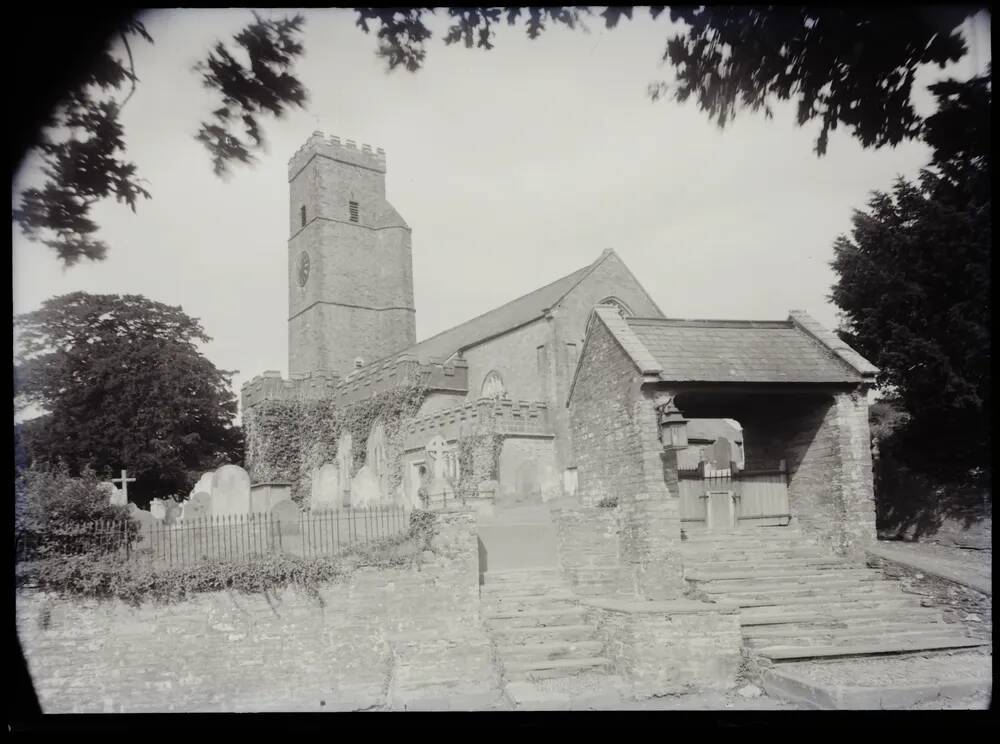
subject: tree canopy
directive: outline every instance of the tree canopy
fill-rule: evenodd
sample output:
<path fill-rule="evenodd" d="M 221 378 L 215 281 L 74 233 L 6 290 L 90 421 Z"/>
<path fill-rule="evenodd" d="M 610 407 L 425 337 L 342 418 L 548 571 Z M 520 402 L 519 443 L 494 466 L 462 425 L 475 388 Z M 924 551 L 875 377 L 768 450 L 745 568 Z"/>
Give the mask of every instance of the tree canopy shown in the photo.
<path fill-rule="evenodd" d="M 31 465 L 64 463 L 75 476 L 89 467 L 105 473 L 125 468 L 138 479 L 128 490 L 143 500 L 186 493 L 201 473 L 226 462 L 242 462 L 242 432 L 232 424 L 238 405 L 230 387 L 232 373 L 219 370 L 197 349 L 196 342 L 209 340 L 199 322 L 173 307 L 136 295 L 96 295 L 79 292 L 48 299 L 39 310 L 16 316 L 15 403 L 19 407 L 34 403 L 48 412 L 23 424 L 23 444 Z"/>
<path fill-rule="evenodd" d="M 667 41 L 663 58 L 673 69 L 677 80 L 649 85 L 651 99 L 694 100 L 710 119 L 724 128 L 740 110 L 761 111 L 770 118 L 776 100 L 797 103 L 796 123 L 821 122 L 815 153 L 825 154 L 830 131 L 844 125 L 865 148 L 891 145 L 922 135 L 923 123 L 910 101 L 916 69 L 921 65 L 958 61 L 967 51 L 957 27 L 983 5 L 902 7 L 734 6 L 670 7 L 669 17 L 684 26 Z M 67 266 L 82 259 L 103 260 L 109 247 L 98 237 L 90 207 L 98 200 L 113 197 L 133 209 L 152 194 L 127 158 L 127 143 L 119 118 L 141 78 L 132 60 L 131 44 L 154 42 L 142 23 L 130 16 L 116 19 L 98 46 L 82 46 L 82 58 L 56 61 L 83 71 L 75 77 L 50 76 L 48 83 L 65 85 L 55 103 L 38 119 L 41 125 L 30 142 L 44 162 L 45 184 L 24 191 L 11 215 L 26 237 L 49 246 Z M 193 135 L 207 147 L 215 173 L 223 176 L 233 163 L 250 164 L 265 140 L 262 120 L 305 105 L 309 96 L 294 67 L 304 53 L 305 20 L 300 14 L 273 21 L 256 16 L 227 43 L 219 41 L 194 68 L 220 103 Z M 529 38 L 538 39 L 552 26 L 581 29 L 596 12 L 588 7 L 523 7 L 446 8 L 449 24 L 441 41 L 489 51 L 495 47 L 497 25 L 522 25 Z M 358 29 L 377 38 L 376 53 L 390 69 L 419 70 L 425 62 L 433 8 L 354 8 Z M 51 30 L 56 23 L 74 24 L 52 47 L 66 46 L 86 23 L 82 15 L 53 19 L 47 12 L 43 25 Z M 608 29 L 634 16 L 634 6 L 610 6 L 597 15 Z M 26 35 L 15 35 L 24 57 L 37 57 Z M 115 56 L 108 48 L 109 40 L 121 40 L 123 53 Z M 647 7 L 653 20 L 663 17 L 666 6 Z"/>
<path fill-rule="evenodd" d="M 934 148 L 934 159 L 915 184 L 899 178 L 890 193 L 874 192 L 866 211 L 855 212 L 852 233 L 836 240 L 833 267 L 838 275 L 831 298 L 843 313 L 842 337 L 880 368 L 878 383 L 888 396 L 901 404 L 908 417 L 896 436 L 897 452 L 917 469 L 951 478 L 960 474 L 980 476 L 990 460 L 991 418 L 991 308 L 990 275 L 991 230 L 990 129 L 991 84 L 989 74 L 966 82 L 946 81 L 931 87 L 940 107 L 926 122 L 925 137 Z"/>

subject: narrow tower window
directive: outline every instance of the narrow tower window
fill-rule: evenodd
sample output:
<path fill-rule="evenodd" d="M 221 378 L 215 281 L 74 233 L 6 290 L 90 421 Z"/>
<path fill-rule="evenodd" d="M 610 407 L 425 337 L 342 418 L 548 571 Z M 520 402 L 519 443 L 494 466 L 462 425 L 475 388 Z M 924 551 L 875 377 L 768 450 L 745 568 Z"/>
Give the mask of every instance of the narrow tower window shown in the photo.
<path fill-rule="evenodd" d="M 359 222 L 359 207 L 358 202 L 350 201 L 349 204 L 350 222 Z"/>
<path fill-rule="evenodd" d="M 301 227 L 304 227 L 306 224 L 306 208 L 304 205 L 300 207 L 300 213 Z"/>

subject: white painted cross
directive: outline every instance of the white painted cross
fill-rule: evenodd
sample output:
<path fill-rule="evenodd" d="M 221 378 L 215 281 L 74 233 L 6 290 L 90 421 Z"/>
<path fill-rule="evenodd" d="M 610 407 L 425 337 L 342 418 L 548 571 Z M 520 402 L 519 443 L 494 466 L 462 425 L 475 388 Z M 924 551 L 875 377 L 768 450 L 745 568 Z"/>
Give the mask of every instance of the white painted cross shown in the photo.
<path fill-rule="evenodd" d="M 127 494 L 127 483 L 136 481 L 136 478 L 127 478 L 127 471 L 123 469 L 120 478 L 112 478 L 111 483 L 121 483 L 122 487 L 123 497 L 126 504 L 128 503 Z"/>

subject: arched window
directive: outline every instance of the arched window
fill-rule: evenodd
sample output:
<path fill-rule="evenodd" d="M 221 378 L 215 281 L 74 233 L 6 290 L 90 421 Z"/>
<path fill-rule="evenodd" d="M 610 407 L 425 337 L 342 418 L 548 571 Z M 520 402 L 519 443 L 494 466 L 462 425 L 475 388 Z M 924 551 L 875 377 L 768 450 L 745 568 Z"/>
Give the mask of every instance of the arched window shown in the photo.
<path fill-rule="evenodd" d="M 617 298 L 612 296 L 609 296 L 596 303 L 596 306 L 614 307 L 622 317 L 631 317 L 633 313 L 624 302 Z"/>
<path fill-rule="evenodd" d="M 490 398 L 500 398 L 504 397 L 506 392 L 502 378 L 498 372 L 494 370 L 485 375 L 481 390 L 481 397 Z"/>

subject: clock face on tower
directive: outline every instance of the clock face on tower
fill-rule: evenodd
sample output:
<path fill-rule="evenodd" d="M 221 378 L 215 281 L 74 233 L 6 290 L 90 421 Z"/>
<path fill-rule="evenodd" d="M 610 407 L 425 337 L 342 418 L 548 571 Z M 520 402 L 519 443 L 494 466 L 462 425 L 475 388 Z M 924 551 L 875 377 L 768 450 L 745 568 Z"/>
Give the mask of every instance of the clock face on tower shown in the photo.
<path fill-rule="evenodd" d="M 300 287 L 304 287 L 309 277 L 310 265 L 310 260 L 308 252 L 303 251 L 300 255 L 298 261 L 298 283 Z"/>

